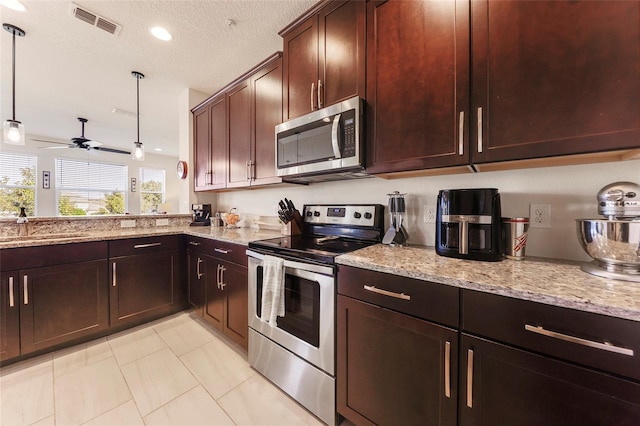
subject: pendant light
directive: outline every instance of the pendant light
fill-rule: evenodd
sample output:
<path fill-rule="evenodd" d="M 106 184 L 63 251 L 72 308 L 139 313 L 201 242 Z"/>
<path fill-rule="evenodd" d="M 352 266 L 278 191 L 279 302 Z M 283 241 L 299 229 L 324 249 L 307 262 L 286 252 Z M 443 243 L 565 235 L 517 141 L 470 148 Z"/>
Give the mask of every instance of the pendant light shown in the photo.
<path fill-rule="evenodd" d="M 142 73 L 136 71 L 132 71 L 132 76 L 136 78 L 137 90 L 137 138 L 134 144 L 132 151 L 132 160 L 143 161 L 145 156 L 143 143 L 140 140 L 140 118 L 139 95 L 139 81 L 145 77 Z"/>
<path fill-rule="evenodd" d="M 15 40 L 16 36 L 23 37 L 25 36 L 25 32 L 21 29 L 11 24 L 3 23 L 3 28 L 8 32 L 13 34 L 12 61 L 12 119 L 8 119 L 5 121 L 3 126 L 4 130 L 4 141 L 6 144 L 17 145 L 25 145 L 25 138 L 24 125 L 15 119 Z"/>

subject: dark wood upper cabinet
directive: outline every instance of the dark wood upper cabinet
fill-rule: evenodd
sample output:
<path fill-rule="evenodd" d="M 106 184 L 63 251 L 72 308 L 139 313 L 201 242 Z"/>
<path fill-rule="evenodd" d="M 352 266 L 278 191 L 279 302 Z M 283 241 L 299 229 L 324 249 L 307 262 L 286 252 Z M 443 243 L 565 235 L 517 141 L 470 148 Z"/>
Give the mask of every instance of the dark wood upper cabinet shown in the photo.
<path fill-rule="evenodd" d="M 468 138 L 469 100 L 469 1 L 438 1 L 428 2 L 390 0 L 386 1 L 371 1 L 367 3 L 367 172 L 381 173 L 463 165 L 469 162 Z"/>
<path fill-rule="evenodd" d="M 359 95 L 364 97 L 365 81 L 365 1 L 334 0 L 320 3 L 299 21 L 295 22 L 280 32 L 284 40 L 284 95 L 286 120 L 301 116 L 314 110 Z"/>
<path fill-rule="evenodd" d="M 228 133 L 229 150 L 227 184 L 228 187 L 240 186 L 248 186 L 251 180 L 250 169 L 252 156 L 251 149 L 252 144 L 251 141 L 251 84 L 249 78 L 238 83 L 233 87 L 227 91 Z"/>
<path fill-rule="evenodd" d="M 194 161 L 195 165 L 194 176 L 194 190 L 199 191 L 226 188 L 227 152 L 226 100 L 225 95 L 217 96 L 198 106 L 193 111 L 194 133 Z"/>
<path fill-rule="evenodd" d="M 640 1 L 472 1 L 472 58 L 473 63 L 472 132 L 472 162 L 479 163 L 624 149 L 640 147 Z"/>

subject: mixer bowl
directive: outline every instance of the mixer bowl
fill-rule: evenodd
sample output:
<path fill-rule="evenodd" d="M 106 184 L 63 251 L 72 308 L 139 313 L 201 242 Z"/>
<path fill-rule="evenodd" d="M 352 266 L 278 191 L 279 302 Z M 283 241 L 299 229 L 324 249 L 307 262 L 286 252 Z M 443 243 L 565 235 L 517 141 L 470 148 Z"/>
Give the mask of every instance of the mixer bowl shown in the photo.
<path fill-rule="evenodd" d="M 600 267 L 612 272 L 635 275 L 640 273 L 640 220 L 576 219 L 577 233 L 580 244 L 586 253 L 598 262 Z"/>

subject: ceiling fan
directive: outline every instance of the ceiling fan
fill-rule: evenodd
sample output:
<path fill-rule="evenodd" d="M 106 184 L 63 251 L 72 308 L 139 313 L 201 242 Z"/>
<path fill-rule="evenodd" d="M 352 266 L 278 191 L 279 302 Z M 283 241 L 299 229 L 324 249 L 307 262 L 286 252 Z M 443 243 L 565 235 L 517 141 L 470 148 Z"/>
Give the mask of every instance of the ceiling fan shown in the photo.
<path fill-rule="evenodd" d="M 114 148 L 104 147 L 101 142 L 89 139 L 84 136 L 84 125 L 89 121 L 85 118 L 78 117 L 78 121 L 82 122 L 82 133 L 80 137 L 75 137 L 71 139 L 72 144 L 67 144 L 53 141 L 36 139 L 31 139 L 34 141 L 58 144 L 64 146 L 41 147 L 41 149 L 54 149 L 75 148 L 79 148 L 89 150 L 97 150 L 107 152 L 130 155 L 130 151 L 123 150 Z"/>

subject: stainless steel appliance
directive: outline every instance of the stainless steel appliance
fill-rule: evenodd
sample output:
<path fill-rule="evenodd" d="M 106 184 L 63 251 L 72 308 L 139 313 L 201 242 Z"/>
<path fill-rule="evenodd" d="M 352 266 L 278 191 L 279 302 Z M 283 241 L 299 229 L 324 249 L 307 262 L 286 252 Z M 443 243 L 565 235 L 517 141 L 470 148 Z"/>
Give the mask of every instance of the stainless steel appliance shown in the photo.
<path fill-rule="evenodd" d="M 248 360 L 251 365 L 323 421 L 332 426 L 336 420 L 335 373 L 335 336 L 336 272 L 335 257 L 380 242 L 383 231 L 383 205 L 305 205 L 303 211 L 303 234 L 250 242 L 248 246 L 249 318 Z M 277 318 L 277 328 L 261 321 L 263 274 L 262 261 L 265 255 L 276 256 L 284 259 L 285 316 Z"/>
<path fill-rule="evenodd" d="M 211 226 L 211 204 L 192 204 L 193 220 L 190 224 L 192 226 Z"/>
<path fill-rule="evenodd" d="M 640 282 L 640 186 L 632 182 L 616 182 L 606 186 L 600 190 L 597 196 L 598 202 L 598 212 L 608 219 L 576 219 L 578 239 L 585 252 L 594 259 L 592 263 L 582 264 L 581 269 L 591 274 L 607 278 L 636 282 Z"/>
<path fill-rule="evenodd" d="M 363 115 L 364 103 L 358 96 L 275 126 L 276 160 L 277 175 L 285 181 L 298 182 L 311 182 L 351 178 L 369 177 L 364 171 Z"/>
<path fill-rule="evenodd" d="M 437 202 L 436 231 L 436 253 L 443 256 L 485 261 L 502 261 L 501 236 L 501 210 L 500 195 L 496 188 L 483 188 L 481 189 L 455 189 L 439 191 Z"/>

